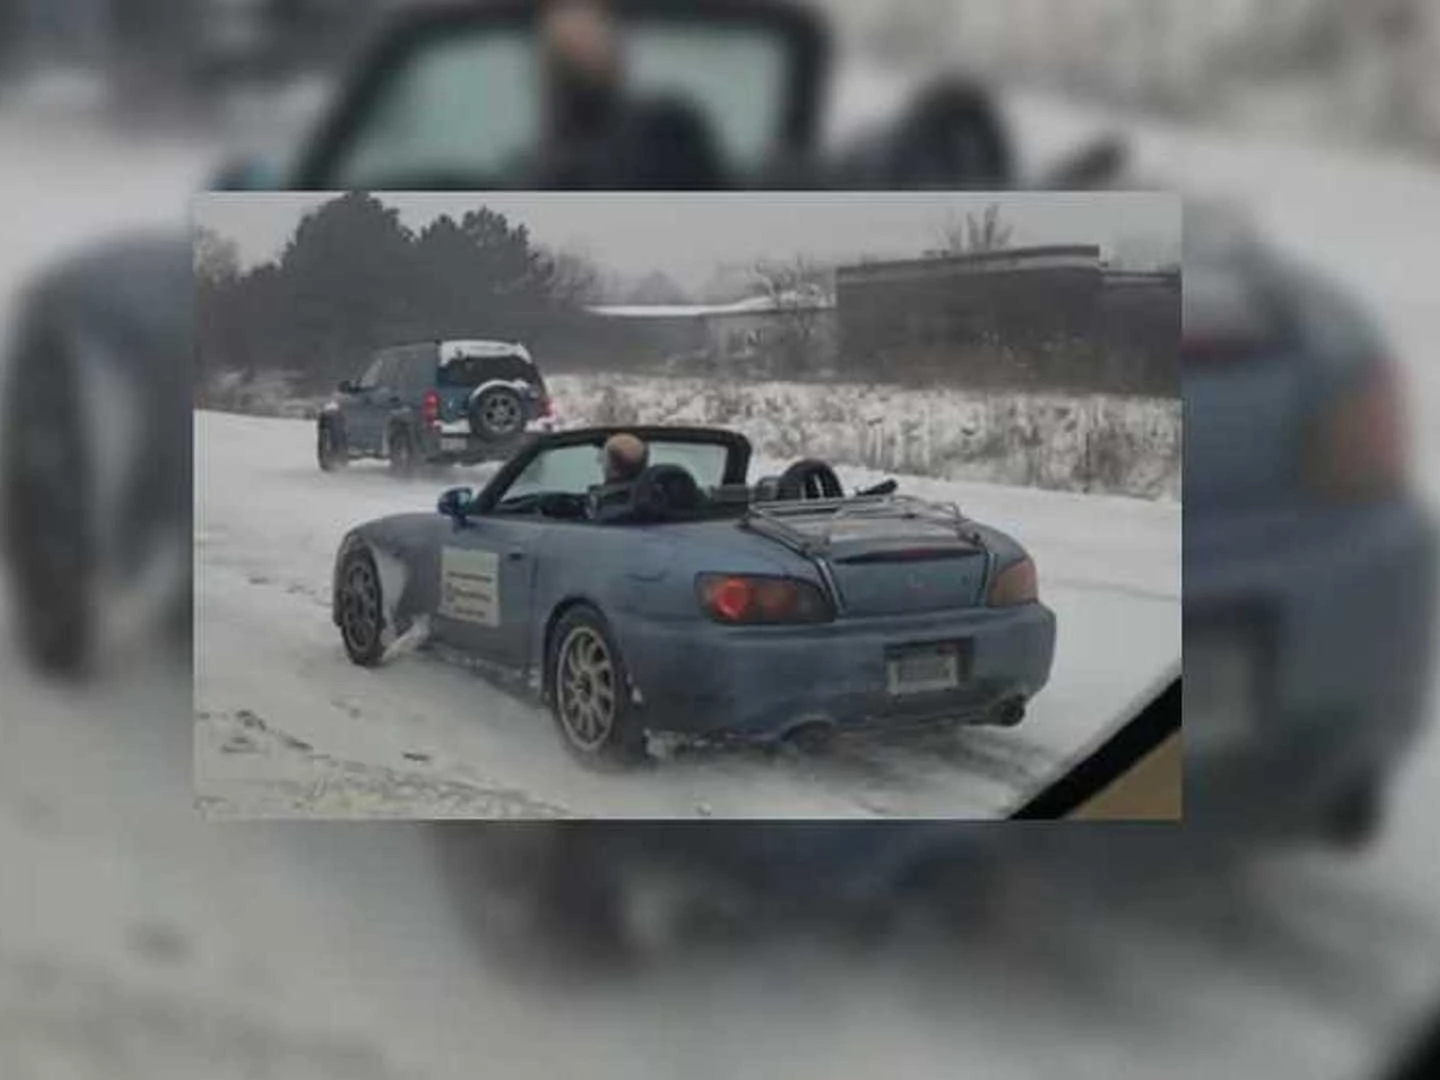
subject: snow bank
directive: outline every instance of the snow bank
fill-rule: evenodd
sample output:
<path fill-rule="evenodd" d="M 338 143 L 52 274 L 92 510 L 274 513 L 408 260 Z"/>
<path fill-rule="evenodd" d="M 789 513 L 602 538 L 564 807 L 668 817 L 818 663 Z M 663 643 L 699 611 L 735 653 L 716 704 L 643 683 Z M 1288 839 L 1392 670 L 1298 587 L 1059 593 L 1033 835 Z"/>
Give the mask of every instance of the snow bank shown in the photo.
<path fill-rule="evenodd" d="M 1182 409 L 1179 400 L 1088 395 L 969 391 L 946 388 L 918 389 L 885 384 L 768 382 L 737 384 L 713 379 L 595 373 L 586 375 L 554 375 L 547 379 L 561 423 L 568 427 L 596 424 L 683 423 L 724 425 L 744 431 L 761 456 L 781 460 L 810 456 L 882 472 L 1076 492 L 1174 499 L 1180 498 Z M 292 376 L 284 373 L 224 374 L 209 379 L 202 394 L 201 408 L 275 418 L 313 419 L 326 399 L 295 395 Z"/>
<path fill-rule="evenodd" d="M 722 424 L 743 430 L 763 456 L 784 459 L 815 455 L 838 463 L 906 474 L 1063 490 L 1161 498 L 1180 498 L 1181 412 L 1180 401 L 1081 395 L 966 392 L 947 388 L 911 389 L 891 385 L 771 382 L 737 385 L 714 380 L 593 374 L 548 379 L 563 424 L 660 423 Z"/>

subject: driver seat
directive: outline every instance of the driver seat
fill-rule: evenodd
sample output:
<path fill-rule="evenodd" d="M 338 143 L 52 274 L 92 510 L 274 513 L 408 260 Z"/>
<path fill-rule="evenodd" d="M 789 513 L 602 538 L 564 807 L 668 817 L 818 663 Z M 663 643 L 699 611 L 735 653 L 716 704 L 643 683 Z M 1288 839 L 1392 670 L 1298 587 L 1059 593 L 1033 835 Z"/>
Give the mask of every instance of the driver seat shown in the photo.
<path fill-rule="evenodd" d="M 694 477 L 682 466 L 666 464 L 648 466 L 635 480 L 592 487 L 589 498 L 591 519 L 601 523 L 651 523 L 694 514 L 704 504 L 704 496 Z"/>

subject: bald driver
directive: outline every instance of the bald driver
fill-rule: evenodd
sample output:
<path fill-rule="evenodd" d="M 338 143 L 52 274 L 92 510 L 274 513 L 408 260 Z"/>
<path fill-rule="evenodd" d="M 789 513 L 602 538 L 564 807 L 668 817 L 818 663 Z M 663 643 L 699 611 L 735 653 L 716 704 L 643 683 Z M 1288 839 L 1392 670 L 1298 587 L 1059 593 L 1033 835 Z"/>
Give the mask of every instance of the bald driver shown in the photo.
<path fill-rule="evenodd" d="M 631 482 L 638 478 L 648 465 L 649 451 L 645 442 L 632 434 L 622 433 L 611 436 L 605 443 L 600 453 L 605 485 Z"/>

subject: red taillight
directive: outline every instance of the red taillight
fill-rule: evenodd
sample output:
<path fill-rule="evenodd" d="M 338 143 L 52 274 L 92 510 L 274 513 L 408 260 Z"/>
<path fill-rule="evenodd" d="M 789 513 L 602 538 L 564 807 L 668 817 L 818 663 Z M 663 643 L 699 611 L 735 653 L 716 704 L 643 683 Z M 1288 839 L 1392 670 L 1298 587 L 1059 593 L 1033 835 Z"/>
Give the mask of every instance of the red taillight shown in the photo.
<path fill-rule="evenodd" d="M 1406 482 L 1407 432 L 1396 372 L 1388 362 L 1375 365 L 1358 387 L 1340 393 L 1322 416 L 1314 430 L 1307 454 L 1306 473 L 1312 490 L 1324 498 L 1339 501 L 1390 497 L 1402 491 Z"/>
<path fill-rule="evenodd" d="M 697 591 L 702 608 L 713 618 L 721 622 L 741 624 L 812 623 L 826 621 L 832 617 L 829 605 L 818 588 L 809 583 L 786 578 L 745 575 L 702 574 L 697 577 Z"/>
<path fill-rule="evenodd" d="M 436 426 L 440 420 L 441 402 L 440 395 L 435 390 L 429 390 L 424 395 L 422 407 L 423 422 L 428 426 Z"/>
<path fill-rule="evenodd" d="M 539 413 L 542 418 L 552 418 L 554 415 L 554 408 L 552 399 L 546 394 L 542 394 L 539 403 Z"/>
<path fill-rule="evenodd" d="M 993 607 L 1015 606 L 1038 601 L 1038 580 L 1034 562 L 1027 557 L 1007 567 L 996 575 L 988 591 L 987 604 Z"/>

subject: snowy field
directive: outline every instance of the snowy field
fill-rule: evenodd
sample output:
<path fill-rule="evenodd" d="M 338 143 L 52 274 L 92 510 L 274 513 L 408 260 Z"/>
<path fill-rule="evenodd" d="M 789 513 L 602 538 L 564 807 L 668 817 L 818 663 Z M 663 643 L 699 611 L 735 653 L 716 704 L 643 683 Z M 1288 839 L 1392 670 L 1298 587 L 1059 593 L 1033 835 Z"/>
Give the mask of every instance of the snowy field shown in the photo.
<path fill-rule="evenodd" d="M 560 416 L 571 425 L 623 423 L 684 423 L 731 426 L 743 431 L 761 453 L 774 458 L 820 457 L 833 462 L 907 474 L 1017 486 L 1144 497 L 1180 497 L 1181 409 L 1180 401 L 1095 395 L 980 393 L 942 387 L 912 389 L 880 384 L 769 382 L 746 384 L 728 381 L 591 375 L 548 378 Z"/>
<path fill-rule="evenodd" d="M 823 1075 L 836 1080 L 974 1075 L 995 1078 L 1261 1077 L 1328 1080 L 1373 1074 L 1440 988 L 1440 852 L 1434 832 L 1440 783 L 1440 730 L 1433 730 L 1401 780 L 1389 829 L 1365 857 L 1308 856 L 1269 860 L 1246 882 L 1192 878 L 1181 901 L 1093 905 L 1055 887 L 982 944 L 934 940 L 923 958 L 889 949 L 861 957 L 739 948 L 720 963 L 683 962 L 652 977 L 538 993 L 474 953 L 426 842 L 434 827 L 398 823 L 340 828 L 309 824 L 205 825 L 192 811 L 190 675 L 136 666 L 89 690 L 64 692 L 34 683 L 0 639 L 0 1077 L 187 1080 L 471 1078 L 480 1073 L 628 1080 Z M 1401 347 L 1423 440 L 1420 480 L 1440 494 L 1440 369 L 1431 361 L 1440 325 L 1429 244 L 1440 215 L 1440 176 L 1431 168 L 1134 122 L 1143 165 L 1250 201 L 1278 237 L 1368 297 Z M 39 124 L 0 113 L 0 195 L 26 206 L 10 223 L 0 265 L 0 295 L 7 297 L 38 262 L 121 224 L 147 218 L 180 228 L 185 191 L 204 175 L 204 147 L 137 146 L 77 124 Z M 1104 123 L 1098 115 L 1034 99 L 1015 110 L 1021 129 L 1046 157 Z M 1121 844 L 1096 840 L 1094 854 L 1110 859 Z"/>
<path fill-rule="evenodd" d="M 197 796 L 210 816 L 611 817 L 713 817 L 994 816 L 1040 785 L 1152 691 L 1180 655 L 1180 504 L 906 478 L 902 490 L 959 503 L 969 514 L 1017 535 L 1037 557 L 1044 599 L 1058 613 L 1059 641 L 1053 678 L 1018 729 L 976 729 L 903 747 L 856 746 L 823 757 L 779 760 L 736 752 L 686 756 L 625 776 L 595 774 L 566 754 L 547 712 L 496 689 L 476 675 L 418 654 L 403 655 L 377 672 L 351 666 L 329 617 L 331 568 L 340 539 L 355 523 L 392 512 L 431 511 L 445 485 L 482 483 L 489 469 L 443 471 L 401 483 L 380 462 L 326 475 L 314 463 L 313 423 L 198 412 L 196 420 L 196 524 L 197 636 L 195 757 Z M 881 474 L 843 469 L 847 485 L 871 483 Z M 760 460 L 754 468 L 777 473 L 784 463 Z"/>
<path fill-rule="evenodd" d="M 690 424 L 731 427 L 744 432 L 760 454 L 781 460 L 813 455 L 835 463 L 906 474 L 1062 491 L 1178 499 L 1181 491 L 1182 406 L 1178 399 L 1132 398 L 1094 394 L 978 392 L 949 387 L 908 388 L 885 383 L 797 382 L 597 374 L 547 376 L 547 383 L 559 416 L 568 427 L 621 424 Z M 327 399 L 294 395 L 285 373 L 224 374 L 211 379 L 205 395 L 208 407 L 241 414 L 292 418 L 313 417 Z"/>

